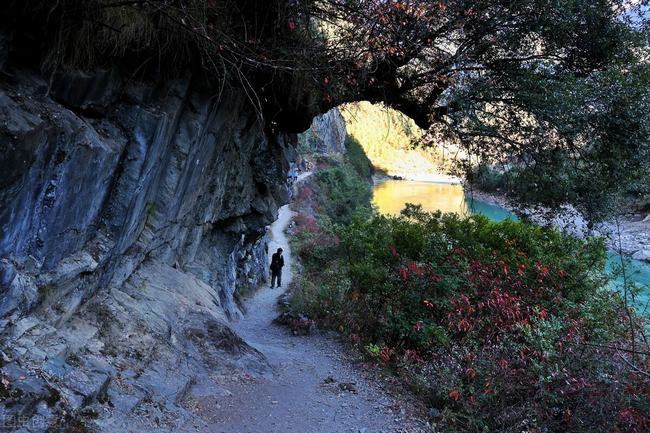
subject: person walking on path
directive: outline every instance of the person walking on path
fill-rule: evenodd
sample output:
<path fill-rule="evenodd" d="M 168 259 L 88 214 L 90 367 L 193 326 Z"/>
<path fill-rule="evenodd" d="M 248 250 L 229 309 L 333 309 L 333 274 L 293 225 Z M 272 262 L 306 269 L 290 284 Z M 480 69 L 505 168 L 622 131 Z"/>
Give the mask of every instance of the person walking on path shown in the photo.
<path fill-rule="evenodd" d="M 273 289 L 275 284 L 277 278 L 277 287 L 280 288 L 281 284 L 282 268 L 284 265 L 284 258 L 282 254 L 284 249 L 278 248 L 276 252 L 272 256 L 270 268 L 271 272 L 271 289 Z"/>

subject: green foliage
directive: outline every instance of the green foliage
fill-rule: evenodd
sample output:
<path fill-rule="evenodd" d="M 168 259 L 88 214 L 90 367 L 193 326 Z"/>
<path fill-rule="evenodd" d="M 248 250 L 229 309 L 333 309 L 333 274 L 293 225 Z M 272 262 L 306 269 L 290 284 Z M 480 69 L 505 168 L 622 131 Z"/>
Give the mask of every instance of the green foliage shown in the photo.
<path fill-rule="evenodd" d="M 350 129 L 378 168 L 393 171 L 436 172 L 444 162 L 434 147 L 407 152 L 406 145 L 414 139 L 432 144 L 449 143 L 465 151 L 457 154 L 487 163 L 521 167 L 516 180 L 518 199 L 529 202 L 541 202 L 552 208 L 571 203 L 592 220 L 603 219 L 617 209 L 624 186 L 648 177 L 650 155 L 650 82 L 647 35 L 647 3 L 627 0 L 556 0 L 355 1 L 275 0 L 209 0 L 111 1 L 95 0 L 9 0 L 0 17 L 0 25 L 11 41 L 11 56 L 31 66 L 40 64 L 55 82 L 57 71 L 67 68 L 117 68 L 126 80 L 192 75 L 194 88 L 210 94 L 244 90 L 246 98 L 270 132 L 295 132 L 304 130 L 316 115 L 341 104 L 359 101 L 362 108 L 348 117 Z M 378 113 L 371 102 L 400 111 Z M 644 12 L 634 24 L 629 18 L 637 8 Z"/>
<path fill-rule="evenodd" d="M 531 431 L 582 432 L 623 429 L 641 432 L 648 421 L 643 415 L 650 405 L 643 393 L 648 384 L 641 375 L 630 375 L 615 352 L 603 352 L 599 347 L 624 347 L 629 327 L 621 313 L 621 299 L 607 288 L 603 271 L 607 254 L 601 239 L 580 240 L 549 229 L 509 220 L 497 224 L 481 216 L 462 218 L 452 214 L 426 213 L 411 204 L 398 218 L 378 215 L 353 217 L 345 224 L 332 228 L 339 241 L 306 266 L 305 285 L 309 289 L 299 294 L 300 306 L 321 324 L 342 331 L 374 361 L 395 367 L 427 403 L 441 409 L 440 427 L 449 432 L 519 432 L 524 427 Z"/>
<path fill-rule="evenodd" d="M 368 181 L 366 177 L 361 177 L 358 172 L 356 167 L 346 163 L 340 166 L 334 167 L 321 171 L 316 174 L 316 180 L 322 194 L 323 207 L 326 215 L 333 221 L 337 223 L 348 223 L 356 213 L 363 212 L 367 214 L 370 210 L 369 201 L 370 203 L 371 193 Z"/>
<path fill-rule="evenodd" d="M 645 65 L 623 65 L 613 66 L 585 77 L 567 76 L 556 70 L 549 70 L 544 74 L 520 71 L 501 89 L 487 79 L 477 81 L 456 95 L 456 103 L 466 106 L 470 100 L 484 100 L 500 92 L 514 92 L 522 108 L 513 111 L 502 104 L 481 104 L 481 108 L 471 107 L 472 114 L 466 119 L 457 118 L 459 128 L 453 133 L 465 137 L 465 145 L 469 152 L 479 158 L 483 164 L 516 167 L 507 174 L 511 192 L 521 204 L 543 203 L 554 209 L 570 202 L 591 221 L 600 221 L 620 211 L 621 200 L 627 198 L 630 187 L 638 189 L 640 179 L 646 179 L 650 169 L 650 106 L 646 101 L 650 99 L 650 69 Z M 490 188 L 495 178 L 478 167 L 478 180 Z M 504 143 L 498 149 L 488 144 L 496 141 Z"/>
<path fill-rule="evenodd" d="M 472 167 L 471 171 L 467 177 L 470 183 L 482 191 L 494 193 L 494 192 L 505 193 L 509 192 L 512 187 L 511 179 L 512 179 L 515 173 L 503 170 L 498 170 L 497 168 L 483 164 Z"/>
<path fill-rule="evenodd" d="M 556 274 L 553 281 L 554 293 L 573 305 L 587 300 L 603 286 L 604 280 L 599 277 L 598 269 L 603 269 L 605 258 L 602 242 L 595 240 L 582 241 L 562 235 L 556 231 L 513 221 L 494 223 L 481 216 L 461 218 L 451 214 L 428 214 L 415 207 L 408 207 L 400 218 L 379 216 L 369 219 L 357 218 L 339 232 L 342 250 L 349 259 L 348 273 L 352 282 L 352 289 L 369 296 L 366 300 L 369 304 L 394 311 L 402 303 L 402 313 L 409 315 L 423 311 L 421 304 L 422 299 L 443 299 L 468 287 L 468 271 L 472 263 L 479 262 L 495 266 L 500 263 L 505 272 L 517 274 L 522 268 L 521 283 L 527 287 L 536 286 L 542 269 L 553 269 Z M 415 298 L 401 298 L 397 292 L 403 292 L 405 280 L 396 273 L 400 263 L 404 266 L 428 266 L 427 272 L 440 276 L 440 280 L 434 284 L 427 283 L 416 287 L 419 292 Z M 550 299 L 540 301 L 541 308 L 551 308 Z M 370 317 L 382 317 L 386 312 L 368 312 Z M 412 324 L 417 317 L 408 317 L 405 321 Z"/>
<path fill-rule="evenodd" d="M 336 299 L 347 292 L 347 278 L 339 272 L 334 264 L 339 258 L 331 254 L 338 247 L 339 239 L 335 231 L 336 225 L 349 223 L 355 215 L 368 217 L 371 213 L 371 177 L 373 168 L 362 149 L 354 139 L 348 137 L 346 141 L 346 151 L 342 160 L 325 155 L 316 154 L 320 163 L 330 166 L 316 172 L 312 179 L 299 187 L 294 201 L 301 211 L 293 218 L 297 228 L 292 238 L 292 245 L 310 274 L 317 272 L 322 286 L 309 279 L 298 282 L 301 290 L 294 293 L 293 302 L 296 309 L 300 311 L 311 312 L 310 303 L 317 299 L 322 300 L 321 307 L 332 303 L 324 300 Z M 326 262 L 329 266 L 323 266 Z"/>
<path fill-rule="evenodd" d="M 313 153 L 313 147 L 311 141 L 311 135 L 313 134 L 311 130 L 309 130 L 304 133 L 297 135 L 298 143 L 297 150 L 300 155 L 307 155 Z"/>
<path fill-rule="evenodd" d="M 361 179 L 369 180 L 374 173 L 374 169 L 372 163 L 361 146 L 358 141 L 349 135 L 347 135 L 345 144 L 346 148 L 345 160 L 356 172 Z"/>
<path fill-rule="evenodd" d="M 304 312 L 315 317 L 324 313 L 334 312 L 334 308 L 344 301 L 345 294 L 349 292 L 349 280 L 346 274 L 339 272 L 341 257 L 332 253 L 338 249 L 339 239 L 335 229 L 337 225 L 349 223 L 354 217 L 368 217 L 371 213 L 371 176 L 374 168 L 355 139 L 348 136 L 346 140 L 346 152 L 342 160 L 325 155 L 316 154 L 319 163 L 330 166 L 316 172 L 309 182 L 300 186 L 295 198 L 295 205 L 301 210 L 294 218 L 296 229 L 292 237 L 292 245 L 305 268 L 305 272 L 293 286 L 300 288 L 292 293 L 291 303 L 294 310 Z"/>

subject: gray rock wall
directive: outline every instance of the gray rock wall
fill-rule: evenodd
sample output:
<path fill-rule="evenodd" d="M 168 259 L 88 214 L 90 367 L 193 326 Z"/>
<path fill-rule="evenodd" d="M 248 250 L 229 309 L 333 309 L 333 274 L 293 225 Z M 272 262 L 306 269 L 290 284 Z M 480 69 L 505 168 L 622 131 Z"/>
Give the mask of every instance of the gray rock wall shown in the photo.
<path fill-rule="evenodd" d="M 290 159 L 295 158 L 295 135 L 269 136 L 241 93 L 231 90 L 218 95 L 195 90 L 190 77 L 159 85 L 124 81 L 115 70 L 55 75 L 50 83 L 32 72 L 12 70 L 3 76 L 2 43 L 0 39 L 0 276 L 0 431 L 42 432 L 76 428 L 80 431 L 140 432 L 209 430 L 205 422 L 191 410 L 191 400 L 225 394 L 230 380 L 272 374 L 264 357 L 233 333 L 227 322 L 241 316 L 241 298 L 265 281 L 268 257 L 266 229 L 288 198 L 286 176 Z"/>
<path fill-rule="evenodd" d="M 122 80 L 116 71 L 56 75 L 50 84 L 36 75 L 21 71 L 18 78 L 0 83 L 0 231 L 1 317 L 17 317 L 38 305 L 56 321 L 69 316 L 98 290 L 121 286 L 145 260 L 159 261 L 193 273 L 219 291 L 223 309 L 229 317 L 239 314 L 234 298 L 238 281 L 249 283 L 265 278 L 264 228 L 275 219 L 278 207 L 287 200 L 285 175 L 292 149 L 291 136 L 268 137 L 241 93 L 227 92 L 218 97 L 193 90 L 190 77 L 158 86 Z"/>
<path fill-rule="evenodd" d="M 324 154 L 342 154 L 346 151 L 345 142 L 347 135 L 345 121 L 338 108 L 334 108 L 326 113 L 315 118 L 314 119 L 310 128 L 304 133 L 300 135 L 300 141 L 311 150 Z"/>

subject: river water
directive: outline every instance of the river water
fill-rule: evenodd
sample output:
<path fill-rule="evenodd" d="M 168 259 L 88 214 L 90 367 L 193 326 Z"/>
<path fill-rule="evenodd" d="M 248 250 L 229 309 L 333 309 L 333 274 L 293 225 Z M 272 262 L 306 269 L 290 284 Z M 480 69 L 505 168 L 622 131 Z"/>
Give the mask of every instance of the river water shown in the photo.
<path fill-rule="evenodd" d="M 420 204 L 427 211 L 437 211 L 457 213 L 461 215 L 467 215 L 471 213 L 480 213 L 495 221 L 500 221 L 508 218 L 517 219 L 515 215 L 502 207 L 474 199 L 469 201 L 465 196 L 463 186 L 456 184 L 451 184 L 411 181 L 388 180 L 375 185 L 373 192 L 373 203 L 381 213 L 394 215 L 399 213 L 404 207 L 406 203 Z M 630 260 L 626 265 L 626 273 L 629 279 L 641 287 L 641 292 L 636 298 L 636 306 L 640 313 L 646 316 L 650 316 L 650 264 L 635 260 Z M 615 253 L 609 253 L 607 267 L 610 272 L 620 265 L 620 259 Z M 613 287 L 619 291 L 622 286 L 622 278 L 612 280 Z"/>

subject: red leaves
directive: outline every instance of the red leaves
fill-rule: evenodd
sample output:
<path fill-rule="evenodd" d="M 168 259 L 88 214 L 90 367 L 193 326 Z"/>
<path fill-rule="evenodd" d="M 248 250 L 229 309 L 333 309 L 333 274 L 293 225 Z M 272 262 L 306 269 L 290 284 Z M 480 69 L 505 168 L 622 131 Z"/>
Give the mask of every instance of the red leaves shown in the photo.
<path fill-rule="evenodd" d="M 494 288 L 486 302 L 486 309 L 490 310 L 493 316 L 496 316 L 496 326 L 505 330 L 512 330 L 517 324 L 521 323 L 528 318 L 528 313 L 525 308 L 521 304 L 521 297 Z"/>
<path fill-rule="evenodd" d="M 406 349 L 408 350 L 405 350 L 405 356 L 408 361 L 420 364 L 424 363 L 425 361 L 420 355 L 417 350 L 410 349 Z"/>
<path fill-rule="evenodd" d="M 300 186 L 296 195 L 296 199 L 299 201 L 307 201 L 312 199 L 314 195 L 314 189 L 310 186 L 306 184 L 304 184 Z"/>
<path fill-rule="evenodd" d="M 566 424 L 570 424 L 572 420 L 573 414 L 571 410 L 570 409 L 566 409 L 563 414 L 563 422 Z"/>
<path fill-rule="evenodd" d="M 294 221 L 298 227 L 299 227 L 303 230 L 311 233 L 315 233 L 319 231 L 320 227 L 317 220 L 312 216 L 305 214 L 298 214 L 294 219 Z"/>
<path fill-rule="evenodd" d="M 301 236 L 302 240 L 297 250 L 298 254 L 304 258 L 310 257 L 316 251 L 325 248 L 329 248 L 337 246 L 341 240 L 337 236 L 323 230 L 317 220 L 311 215 L 304 213 L 300 213 L 293 218 L 296 225 L 296 234 Z"/>
<path fill-rule="evenodd" d="M 412 273 L 414 273 L 419 276 L 422 276 L 425 272 L 423 267 L 419 266 L 416 262 L 412 261 L 408 263 L 408 271 Z"/>
<path fill-rule="evenodd" d="M 494 395 L 497 393 L 496 392 L 492 387 L 492 380 L 489 379 L 485 381 L 483 387 L 483 394 L 486 395 L 490 395 L 490 394 Z"/>
<path fill-rule="evenodd" d="M 451 390 L 448 395 L 452 400 L 456 401 L 456 402 L 460 400 L 461 396 L 461 392 L 459 390 L 455 389 L 453 390 Z"/>
<path fill-rule="evenodd" d="M 466 370 L 465 368 L 464 376 L 469 379 L 471 380 L 475 378 L 477 374 L 475 369 L 473 368 L 467 368 Z"/>
<path fill-rule="evenodd" d="M 523 276 L 525 275 L 526 265 L 522 263 L 518 265 L 518 270 L 517 272 L 519 276 Z"/>
<path fill-rule="evenodd" d="M 554 311 L 561 310 L 563 305 L 561 298 L 557 297 L 556 285 L 553 275 L 567 276 L 564 271 L 558 272 L 538 261 L 532 263 L 526 260 L 524 253 L 520 251 L 516 254 L 518 258 L 514 263 L 499 257 L 499 251 L 493 251 L 494 261 L 486 260 L 475 260 L 470 262 L 467 277 L 470 284 L 463 293 L 450 298 L 451 310 L 447 316 L 447 329 L 459 332 L 471 332 L 487 340 L 506 338 L 512 340 L 521 340 L 525 337 L 523 330 L 536 325 L 538 320 L 547 320 Z M 559 302 L 553 303 L 552 297 L 558 298 Z M 505 243 L 514 245 L 514 241 L 505 241 Z M 511 271 L 516 267 L 516 272 Z"/>
<path fill-rule="evenodd" d="M 619 412 L 618 415 L 619 420 L 629 432 L 634 433 L 639 433 L 646 432 L 650 426 L 650 419 L 644 415 L 634 408 L 626 407 Z"/>
<path fill-rule="evenodd" d="M 439 283 L 442 279 L 439 275 L 434 272 L 432 266 L 427 264 L 421 265 L 413 261 L 409 261 L 406 266 L 400 266 L 397 270 L 399 275 L 403 281 L 414 279 L 424 283 Z M 394 257 L 399 257 L 399 253 L 391 246 L 391 252 Z"/>
<path fill-rule="evenodd" d="M 388 364 L 395 350 L 385 345 L 383 347 L 382 345 L 379 355 L 381 360 L 384 364 Z"/>
<path fill-rule="evenodd" d="M 542 308 L 539 312 L 538 315 L 541 320 L 546 320 L 548 316 L 548 313 L 546 309 Z"/>
<path fill-rule="evenodd" d="M 477 15 L 477 13 L 475 9 L 473 8 L 469 8 L 464 11 L 464 15 L 468 17 L 472 17 Z"/>
<path fill-rule="evenodd" d="M 550 269 L 549 268 L 548 266 L 543 265 L 538 261 L 535 262 L 535 267 L 536 267 L 540 275 L 540 278 L 546 278 L 549 274 Z"/>
<path fill-rule="evenodd" d="M 454 247 L 451 251 L 451 255 L 453 256 L 457 256 L 464 257 L 467 255 L 465 250 L 462 248 L 458 247 Z"/>
<path fill-rule="evenodd" d="M 292 19 L 288 21 L 287 25 L 290 31 L 292 31 L 296 30 L 297 26 L 296 22 Z"/>
<path fill-rule="evenodd" d="M 479 295 L 470 299 L 465 293 L 450 299 L 453 311 L 448 314 L 448 329 L 463 332 L 474 330 L 485 338 L 504 333 L 518 336 L 521 332 L 518 325 L 529 324 L 530 308 L 522 306 L 521 296 L 511 294 L 500 289 L 496 288 L 483 296 Z"/>
<path fill-rule="evenodd" d="M 473 319 L 472 316 L 475 311 L 475 307 L 471 305 L 469 298 L 464 293 L 454 299 L 451 299 L 451 305 L 454 310 L 448 314 L 448 330 L 455 330 L 461 332 L 467 332 L 473 328 L 472 323 Z"/>
<path fill-rule="evenodd" d="M 544 277 L 548 276 L 549 270 L 550 269 L 546 266 L 543 266 L 540 271 L 543 277 Z"/>
<path fill-rule="evenodd" d="M 417 276 L 421 275 L 421 270 L 416 263 L 411 261 L 406 267 L 400 267 L 398 271 L 400 275 L 403 280 L 408 280 L 411 274 L 415 273 Z"/>
<path fill-rule="evenodd" d="M 456 326 L 458 331 L 467 332 L 469 332 L 472 328 L 473 327 L 469 320 L 465 319 L 461 319 L 457 324 Z"/>
<path fill-rule="evenodd" d="M 504 275 L 508 275 L 509 271 L 509 268 L 507 263 L 503 260 L 499 260 L 495 263 L 502 269 Z"/>

